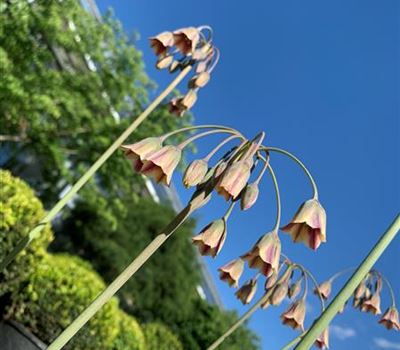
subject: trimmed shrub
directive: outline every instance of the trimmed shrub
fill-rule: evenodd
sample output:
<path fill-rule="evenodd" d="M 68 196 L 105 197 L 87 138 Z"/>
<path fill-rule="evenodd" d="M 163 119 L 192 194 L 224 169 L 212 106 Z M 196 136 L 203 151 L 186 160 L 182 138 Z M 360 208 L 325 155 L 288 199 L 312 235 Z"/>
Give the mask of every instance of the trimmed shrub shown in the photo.
<path fill-rule="evenodd" d="M 142 329 L 138 322 L 132 317 L 120 310 L 119 317 L 119 332 L 114 340 L 112 350 L 147 350 L 145 343 L 145 337 Z"/>
<path fill-rule="evenodd" d="M 41 220 L 45 213 L 42 205 L 40 201 L 35 195 L 32 189 L 23 181 L 17 178 L 13 177 L 9 171 L 0 170 L 0 257 L 2 258 L 9 254 L 16 245 L 22 238 L 26 237 L 29 231 Z M 53 237 L 51 229 L 48 224 L 41 233 L 41 235 L 32 242 L 30 246 L 20 253 L 5 271 L 0 272 L 0 296 L 15 289 L 37 266 L 43 258 L 46 253 L 46 249 Z"/>
<path fill-rule="evenodd" d="M 29 277 L 26 284 L 12 295 L 12 304 L 8 309 L 7 316 L 19 322 L 46 343 L 52 342 L 60 332 L 68 326 L 95 298 L 105 287 L 104 283 L 95 271 L 91 268 L 89 264 L 77 257 L 62 254 L 56 255 L 48 254 Z M 113 342 L 119 331 L 119 324 L 117 300 L 114 298 L 105 305 L 96 314 L 72 339 L 63 349 L 88 350 L 111 349 Z"/>
<path fill-rule="evenodd" d="M 149 323 L 144 327 L 144 331 L 146 340 L 146 344 L 147 350 L 183 350 L 183 347 L 178 338 L 175 334 L 170 331 L 167 327 L 162 324 L 158 323 Z"/>

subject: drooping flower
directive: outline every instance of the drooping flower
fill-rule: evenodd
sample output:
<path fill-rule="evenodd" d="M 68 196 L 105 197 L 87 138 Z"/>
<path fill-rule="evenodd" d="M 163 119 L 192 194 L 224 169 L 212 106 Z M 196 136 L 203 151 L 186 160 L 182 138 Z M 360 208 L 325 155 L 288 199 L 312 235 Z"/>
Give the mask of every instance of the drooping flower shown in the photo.
<path fill-rule="evenodd" d="M 186 188 L 198 185 L 204 178 L 207 173 L 208 169 L 208 164 L 206 160 L 202 159 L 197 159 L 199 160 L 194 160 L 186 169 L 183 178 L 183 183 Z"/>
<path fill-rule="evenodd" d="M 257 288 L 257 280 L 254 278 L 245 283 L 244 285 L 237 290 L 235 294 L 238 299 L 244 304 L 249 304 L 253 298 L 256 292 Z"/>
<path fill-rule="evenodd" d="M 290 299 L 294 299 L 300 293 L 301 289 L 301 284 L 302 280 L 300 279 L 290 285 L 288 292 L 288 296 Z"/>
<path fill-rule="evenodd" d="M 274 272 L 266 279 L 265 286 L 265 291 L 268 291 L 271 287 L 275 286 L 276 283 L 278 279 L 278 271 Z"/>
<path fill-rule="evenodd" d="M 186 94 L 182 99 L 180 103 L 186 110 L 188 110 L 193 107 L 193 106 L 197 100 L 197 95 L 196 91 L 191 89 Z"/>
<path fill-rule="evenodd" d="M 198 43 L 200 38 L 200 34 L 198 29 L 194 27 L 189 27 L 187 28 L 183 28 L 176 31 L 173 34 L 174 43 L 177 49 L 184 55 L 188 55 L 193 53 Z"/>
<path fill-rule="evenodd" d="M 370 298 L 363 301 L 361 305 L 361 311 L 365 312 L 369 312 L 374 314 L 375 315 L 381 314 L 380 303 L 380 294 L 379 292 L 375 292 Z"/>
<path fill-rule="evenodd" d="M 157 151 L 162 148 L 161 139 L 158 137 L 150 137 L 133 144 L 125 145 L 120 146 L 124 150 L 125 156 L 132 161 L 132 165 L 135 171 L 139 172 L 143 165 L 144 160 L 146 160 L 146 157 L 153 153 Z"/>
<path fill-rule="evenodd" d="M 226 281 L 230 286 L 238 287 L 238 282 L 243 272 L 244 268 L 244 261 L 239 258 L 232 261 L 218 269 L 219 273 L 219 276 L 222 281 Z"/>
<path fill-rule="evenodd" d="M 216 186 L 216 191 L 226 199 L 228 202 L 231 198 L 236 199 L 239 195 L 245 186 L 250 176 L 252 164 L 251 160 L 239 160 L 228 167 L 221 176 Z"/>
<path fill-rule="evenodd" d="M 203 228 L 200 233 L 192 238 L 193 243 L 197 246 L 199 250 L 201 255 L 208 255 L 214 257 L 219 253 L 223 245 L 226 238 L 227 228 L 226 222 L 224 218 L 213 221 L 211 224 L 210 224 Z"/>
<path fill-rule="evenodd" d="M 329 280 L 322 283 L 316 288 L 314 290 L 314 294 L 317 295 L 321 295 L 321 297 L 325 300 L 327 300 L 329 297 L 331 293 L 332 284 L 330 280 Z"/>
<path fill-rule="evenodd" d="M 307 246 L 315 250 L 319 247 L 322 242 L 326 242 L 326 212 L 317 199 L 312 199 L 303 203 L 289 224 L 281 228 L 281 230 L 290 234 L 294 242 L 302 242 Z"/>
<path fill-rule="evenodd" d="M 326 328 L 315 341 L 315 346 L 320 349 L 325 349 L 329 348 L 329 328 Z"/>
<path fill-rule="evenodd" d="M 158 183 L 162 183 L 169 186 L 172 176 L 173 172 L 177 166 L 180 160 L 182 151 L 179 147 L 169 145 L 163 147 L 159 150 L 150 154 L 145 160 L 141 169 L 141 171 L 144 175 L 152 177 Z"/>
<path fill-rule="evenodd" d="M 301 299 L 289 306 L 289 308 L 281 315 L 281 319 L 284 325 L 287 325 L 294 329 L 298 329 L 304 331 L 304 322 L 306 310 L 305 300 Z"/>
<path fill-rule="evenodd" d="M 204 71 L 194 76 L 189 82 L 189 87 L 192 88 L 201 88 L 205 86 L 208 82 L 210 79 L 210 75 L 208 71 Z"/>
<path fill-rule="evenodd" d="M 399 316 L 398 312 L 395 306 L 390 306 L 385 312 L 379 322 L 379 323 L 384 325 L 388 330 L 394 329 L 398 331 L 400 331 L 400 327 Z"/>
<path fill-rule="evenodd" d="M 187 110 L 185 106 L 182 105 L 183 96 L 179 97 L 175 97 L 170 100 L 168 107 L 169 112 L 176 115 L 177 116 L 182 117 L 186 111 Z"/>
<path fill-rule="evenodd" d="M 258 269 L 264 276 L 268 277 L 272 275 L 273 273 L 278 271 L 279 265 L 279 260 L 281 252 L 281 243 L 277 234 L 275 231 L 273 231 L 261 237 L 251 250 L 242 257 L 248 263 L 250 268 L 254 268 Z"/>
<path fill-rule="evenodd" d="M 285 299 L 288 294 L 288 288 L 289 290 L 288 281 L 284 280 L 286 281 L 282 281 L 275 286 L 270 298 L 270 304 L 273 305 L 277 306 L 281 304 L 281 302 Z"/>
<path fill-rule="evenodd" d="M 161 33 L 156 36 L 150 38 L 150 45 L 157 56 L 164 56 L 167 52 L 169 47 L 171 47 L 174 43 L 174 38 L 172 33 L 167 31 Z"/>
<path fill-rule="evenodd" d="M 254 205 L 257 200 L 259 193 L 259 188 L 257 183 L 251 183 L 253 184 L 248 184 L 245 188 L 241 196 L 241 208 L 242 210 L 246 210 L 250 208 Z"/>

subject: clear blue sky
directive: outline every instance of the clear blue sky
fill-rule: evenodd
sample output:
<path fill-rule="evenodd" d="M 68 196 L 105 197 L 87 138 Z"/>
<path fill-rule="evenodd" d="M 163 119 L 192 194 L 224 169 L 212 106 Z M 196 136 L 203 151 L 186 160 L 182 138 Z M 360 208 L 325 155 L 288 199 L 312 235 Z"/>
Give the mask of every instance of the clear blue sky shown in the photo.
<path fill-rule="evenodd" d="M 237 128 L 250 137 L 262 129 L 267 133 L 268 144 L 285 148 L 300 156 L 310 168 L 319 185 L 320 198 L 328 213 L 328 242 L 315 253 L 301 245 L 293 245 L 286 235 L 282 236 L 283 249 L 290 256 L 311 269 L 321 281 L 336 271 L 357 264 L 365 255 L 400 209 L 400 133 L 399 4 L 398 0 L 372 1 L 252 1 L 244 2 L 223 0 L 185 1 L 135 1 L 97 0 L 101 12 L 111 5 L 127 31 L 138 31 L 142 37 L 137 44 L 144 53 L 147 72 L 163 88 L 172 77 L 153 68 L 155 59 L 148 46 L 147 37 L 162 31 L 193 25 L 210 24 L 215 30 L 215 41 L 221 51 L 221 59 L 208 86 L 200 92 L 194 111 L 197 124 L 225 124 Z M 229 224 L 229 233 L 224 249 L 216 260 L 206 259 L 226 308 L 246 311 L 234 297 L 234 292 L 216 279 L 216 269 L 224 263 L 242 253 L 263 233 L 274 225 L 275 205 L 271 182 L 269 178 L 263 181 L 262 199 L 248 212 L 235 211 Z M 400 349 L 400 335 L 378 326 L 376 317 L 349 310 L 335 319 L 330 348 L 337 350 L 372 349 Z M 272 159 L 279 177 L 283 200 L 283 222 L 289 220 L 299 204 L 311 195 L 307 180 L 296 166 L 278 155 Z M 277 349 L 297 334 L 282 326 L 279 320 L 283 308 L 256 312 L 249 324 L 262 338 L 263 349 Z M 399 262 L 400 238 L 397 238 L 376 265 L 392 281 L 396 294 L 400 294 Z M 198 215 L 200 227 L 224 212 L 224 202 L 216 200 Z M 207 144 L 201 142 L 198 155 L 206 154 Z M 314 315 L 318 306 L 312 298 L 308 298 Z M 383 309 L 388 304 L 388 293 L 384 290 Z M 190 195 L 178 185 L 182 199 Z M 181 179 L 177 175 L 174 182 L 179 183 Z M 336 288 L 346 280 L 341 279 Z"/>

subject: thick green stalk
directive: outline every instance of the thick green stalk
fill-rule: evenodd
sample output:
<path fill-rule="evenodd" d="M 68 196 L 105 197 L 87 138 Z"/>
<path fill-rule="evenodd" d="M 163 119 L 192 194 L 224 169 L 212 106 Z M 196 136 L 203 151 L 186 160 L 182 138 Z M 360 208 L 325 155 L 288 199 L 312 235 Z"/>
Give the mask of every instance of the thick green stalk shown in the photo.
<path fill-rule="evenodd" d="M 190 205 L 181 211 L 169 225 L 157 236 L 154 239 L 133 261 L 96 299 L 49 345 L 48 350 L 59 350 L 94 316 L 97 311 L 113 297 L 116 293 L 139 269 L 155 252 L 185 221 L 193 211 Z"/>
<path fill-rule="evenodd" d="M 268 300 L 272 293 L 275 288 L 270 288 L 251 308 L 232 325 L 225 333 L 206 349 L 209 350 L 214 350 L 221 344 L 237 329 L 257 310 L 258 310 L 263 303 Z M 276 285 L 280 283 L 284 279 L 287 274 L 287 272 L 292 270 L 293 266 L 290 265 L 285 272 L 275 284 Z"/>
<path fill-rule="evenodd" d="M 356 288 L 369 272 L 373 266 L 394 238 L 400 229 L 400 214 L 398 214 L 392 223 L 356 270 L 341 290 L 336 296 L 327 308 L 308 330 L 304 337 L 295 348 L 295 350 L 309 350 L 315 341 L 325 328 L 329 326 L 330 323 L 353 293 Z"/>
<path fill-rule="evenodd" d="M 130 135 L 150 114 L 173 90 L 184 78 L 191 71 L 191 66 L 187 66 L 160 94 L 133 122 L 114 142 L 81 177 L 71 188 L 54 206 L 33 229 L 29 232 L 27 236 L 20 240 L 10 253 L 0 262 L 0 272 L 4 270 L 14 258 L 36 238 L 47 224 L 56 216 L 73 197 L 88 181 L 96 172 L 121 145 Z"/>

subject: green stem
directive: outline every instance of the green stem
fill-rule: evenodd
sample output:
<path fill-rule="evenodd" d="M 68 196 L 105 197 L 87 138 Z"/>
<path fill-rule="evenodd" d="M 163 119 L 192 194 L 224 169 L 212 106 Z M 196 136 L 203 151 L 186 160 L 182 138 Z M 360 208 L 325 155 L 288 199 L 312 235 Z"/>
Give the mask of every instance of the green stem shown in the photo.
<path fill-rule="evenodd" d="M 303 333 L 299 335 L 283 347 L 281 350 L 288 350 L 290 349 L 301 340 L 305 333 Z"/>
<path fill-rule="evenodd" d="M 112 298 L 115 294 L 145 263 L 166 240 L 183 224 L 193 211 L 190 206 L 186 206 L 175 218 L 159 235 L 155 237 L 151 243 L 144 249 L 122 273 L 96 298 L 51 344 L 50 344 L 47 350 L 59 350 L 93 317 L 98 310 Z"/>
<path fill-rule="evenodd" d="M 233 324 L 224 334 L 210 345 L 206 350 L 214 350 L 221 344 L 237 329 L 257 310 L 258 310 L 263 303 L 268 300 L 272 293 L 275 288 L 270 288 L 252 307 Z M 290 272 L 293 268 L 293 266 L 289 265 L 286 271 L 276 283 L 280 283 L 286 275 L 287 270 Z"/>
<path fill-rule="evenodd" d="M 311 184 L 313 188 L 313 197 L 314 199 L 318 199 L 318 191 L 317 186 L 310 172 L 301 160 L 299 159 L 291 153 L 285 150 L 279 148 L 273 147 L 264 147 L 265 150 L 279 153 L 283 154 L 287 156 L 296 162 L 303 170 L 309 179 Z"/>
<path fill-rule="evenodd" d="M 271 166 L 268 162 L 268 169 L 272 177 L 275 190 L 276 200 L 277 206 L 276 221 L 275 226 L 273 230 L 278 232 L 280 224 L 281 218 L 281 206 L 280 193 L 277 179 L 272 167 Z"/>
<path fill-rule="evenodd" d="M 391 242 L 394 239 L 400 228 L 400 214 L 398 214 L 392 223 L 353 274 L 341 290 L 336 296 L 327 308 L 311 327 L 295 349 L 298 350 L 308 350 L 312 346 L 314 342 L 322 332 L 330 323 L 353 293 L 359 284 L 365 277 L 382 254 Z"/>
<path fill-rule="evenodd" d="M 81 177 L 71 188 L 54 206 L 28 234 L 27 236 L 20 240 L 10 253 L 0 262 L 0 272 L 4 270 L 14 258 L 36 238 L 37 238 L 43 229 L 64 207 L 73 197 L 89 180 L 96 172 L 121 145 L 131 134 L 150 114 L 175 88 L 191 70 L 192 66 L 187 66 L 160 94 L 133 122 L 113 143 Z"/>
<path fill-rule="evenodd" d="M 236 203 L 237 202 L 231 202 L 231 203 L 223 217 L 225 221 L 227 221 L 232 212 L 233 209 Z"/>

